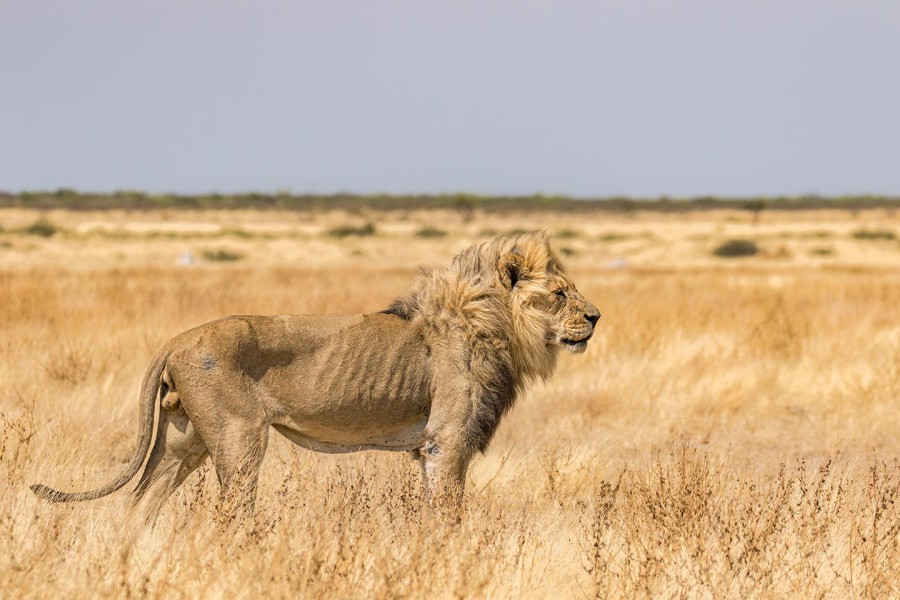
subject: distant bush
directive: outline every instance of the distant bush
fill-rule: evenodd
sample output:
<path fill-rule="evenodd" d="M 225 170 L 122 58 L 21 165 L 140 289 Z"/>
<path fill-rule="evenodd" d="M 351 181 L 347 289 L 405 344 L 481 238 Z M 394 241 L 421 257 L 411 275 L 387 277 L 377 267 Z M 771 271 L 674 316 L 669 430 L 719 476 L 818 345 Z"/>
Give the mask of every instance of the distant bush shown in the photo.
<path fill-rule="evenodd" d="M 858 230 L 852 233 L 853 238 L 861 240 L 886 240 L 888 241 L 896 239 L 896 234 L 890 230 Z"/>
<path fill-rule="evenodd" d="M 570 239 L 579 237 L 581 235 L 580 232 L 572 229 L 562 229 L 554 233 L 554 237 L 558 239 Z"/>
<path fill-rule="evenodd" d="M 22 230 L 24 234 L 42 237 L 51 237 L 59 232 L 59 228 L 50 221 L 42 218 L 36 221 Z"/>
<path fill-rule="evenodd" d="M 629 236 L 621 233 L 611 232 L 602 234 L 597 239 L 602 242 L 616 242 L 625 240 L 629 239 Z"/>
<path fill-rule="evenodd" d="M 829 238 L 834 237 L 834 233 L 826 230 L 818 230 L 816 231 L 811 231 L 801 235 L 800 237 L 803 237 L 811 239 L 825 239 Z"/>
<path fill-rule="evenodd" d="M 219 233 L 219 235 L 224 236 L 230 236 L 239 238 L 244 239 L 250 239 L 258 236 L 252 232 L 248 231 L 244 229 L 232 228 L 223 228 Z M 265 236 L 259 236 L 262 237 L 267 237 Z"/>
<path fill-rule="evenodd" d="M 564 256 L 572 256 L 578 253 L 577 252 L 574 248 L 564 246 L 559 248 L 559 253 L 563 255 Z"/>
<path fill-rule="evenodd" d="M 205 250 L 202 254 L 205 259 L 209 261 L 222 262 L 234 262 L 242 259 L 245 256 L 242 254 L 222 249 L 216 250 Z"/>
<path fill-rule="evenodd" d="M 352 237 L 350 236 L 363 237 L 375 235 L 375 226 L 371 223 L 367 223 L 360 227 L 356 227 L 347 225 L 336 227 L 327 231 L 326 234 L 332 237 L 339 238 Z"/>
<path fill-rule="evenodd" d="M 425 227 L 417 231 L 415 234 L 416 237 L 424 238 L 428 239 L 433 238 L 438 238 L 446 236 L 447 232 L 444 230 L 428 226 L 430 227 Z"/>
<path fill-rule="evenodd" d="M 835 254 L 834 249 L 829 247 L 817 247 L 810 250 L 810 254 L 816 256 L 831 256 Z"/>
<path fill-rule="evenodd" d="M 753 256 L 759 253 L 759 249 L 756 243 L 752 240 L 736 239 L 726 241 L 712 251 L 715 256 L 726 258 L 732 258 Z"/>

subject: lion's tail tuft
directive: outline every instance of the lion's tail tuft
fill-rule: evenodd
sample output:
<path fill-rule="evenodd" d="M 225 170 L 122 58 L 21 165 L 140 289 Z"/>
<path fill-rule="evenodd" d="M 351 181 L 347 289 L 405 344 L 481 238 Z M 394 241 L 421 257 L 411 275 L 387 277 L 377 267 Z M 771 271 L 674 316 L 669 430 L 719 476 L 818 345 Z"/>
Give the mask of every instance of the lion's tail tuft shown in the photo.
<path fill-rule="evenodd" d="M 58 502 L 75 501 L 84 499 L 86 498 L 76 498 L 84 493 L 67 493 L 61 492 L 40 484 L 36 484 L 29 486 L 32 491 L 39 498 L 54 503 Z"/>

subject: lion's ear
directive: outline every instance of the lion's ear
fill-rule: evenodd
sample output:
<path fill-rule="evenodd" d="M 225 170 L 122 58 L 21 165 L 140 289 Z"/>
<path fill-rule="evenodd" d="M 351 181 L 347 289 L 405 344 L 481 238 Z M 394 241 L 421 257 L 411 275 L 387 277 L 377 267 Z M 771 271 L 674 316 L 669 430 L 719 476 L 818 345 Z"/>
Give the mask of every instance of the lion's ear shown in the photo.
<path fill-rule="evenodd" d="M 524 257 L 517 253 L 513 252 L 508 252 L 501 257 L 498 262 L 498 277 L 501 285 L 508 290 L 512 290 L 515 286 L 517 282 L 528 277 L 528 269 Z"/>

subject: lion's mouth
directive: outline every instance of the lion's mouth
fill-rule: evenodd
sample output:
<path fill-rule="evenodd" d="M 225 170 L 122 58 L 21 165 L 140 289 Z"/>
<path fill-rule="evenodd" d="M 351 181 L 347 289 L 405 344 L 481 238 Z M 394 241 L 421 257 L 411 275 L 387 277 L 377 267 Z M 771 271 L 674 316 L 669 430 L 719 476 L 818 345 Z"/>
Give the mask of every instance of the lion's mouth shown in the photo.
<path fill-rule="evenodd" d="M 575 346 L 581 344 L 586 344 L 588 340 L 592 337 L 593 331 L 585 336 L 579 339 L 563 338 L 560 340 L 562 344 Z"/>
<path fill-rule="evenodd" d="M 571 338 L 561 338 L 560 342 L 567 351 L 575 353 L 580 353 L 585 351 L 588 340 L 593 336 L 593 330 L 585 336 L 577 339 Z"/>

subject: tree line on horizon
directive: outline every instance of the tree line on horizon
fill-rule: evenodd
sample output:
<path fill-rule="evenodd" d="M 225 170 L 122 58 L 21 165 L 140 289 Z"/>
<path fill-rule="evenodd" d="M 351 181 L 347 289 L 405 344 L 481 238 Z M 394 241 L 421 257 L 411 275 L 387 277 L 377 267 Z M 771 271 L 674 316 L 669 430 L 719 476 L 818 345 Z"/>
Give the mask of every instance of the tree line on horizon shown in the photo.
<path fill-rule="evenodd" d="M 900 209 L 900 196 L 866 195 L 822 196 L 818 195 L 733 197 L 710 196 L 646 198 L 619 196 L 581 198 L 557 195 L 483 195 L 467 193 L 429 194 L 363 194 L 345 193 L 323 194 L 295 194 L 290 192 L 221 194 L 155 194 L 129 190 L 106 193 L 80 192 L 66 187 L 53 191 L 25 191 L 18 193 L 0 192 L 0 208 L 62 209 L 67 210 L 146 210 L 169 209 L 208 210 L 218 209 L 343 210 L 373 209 L 384 210 L 451 209 L 466 213 L 482 210 L 488 212 L 501 212 L 515 210 L 577 212 L 630 212 L 634 211 L 679 212 L 724 209 L 741 209 L 756 213 L 766 210 L 779 210 L 783 211 L 821 209 L 859 210 L 877 208 Z"/>

